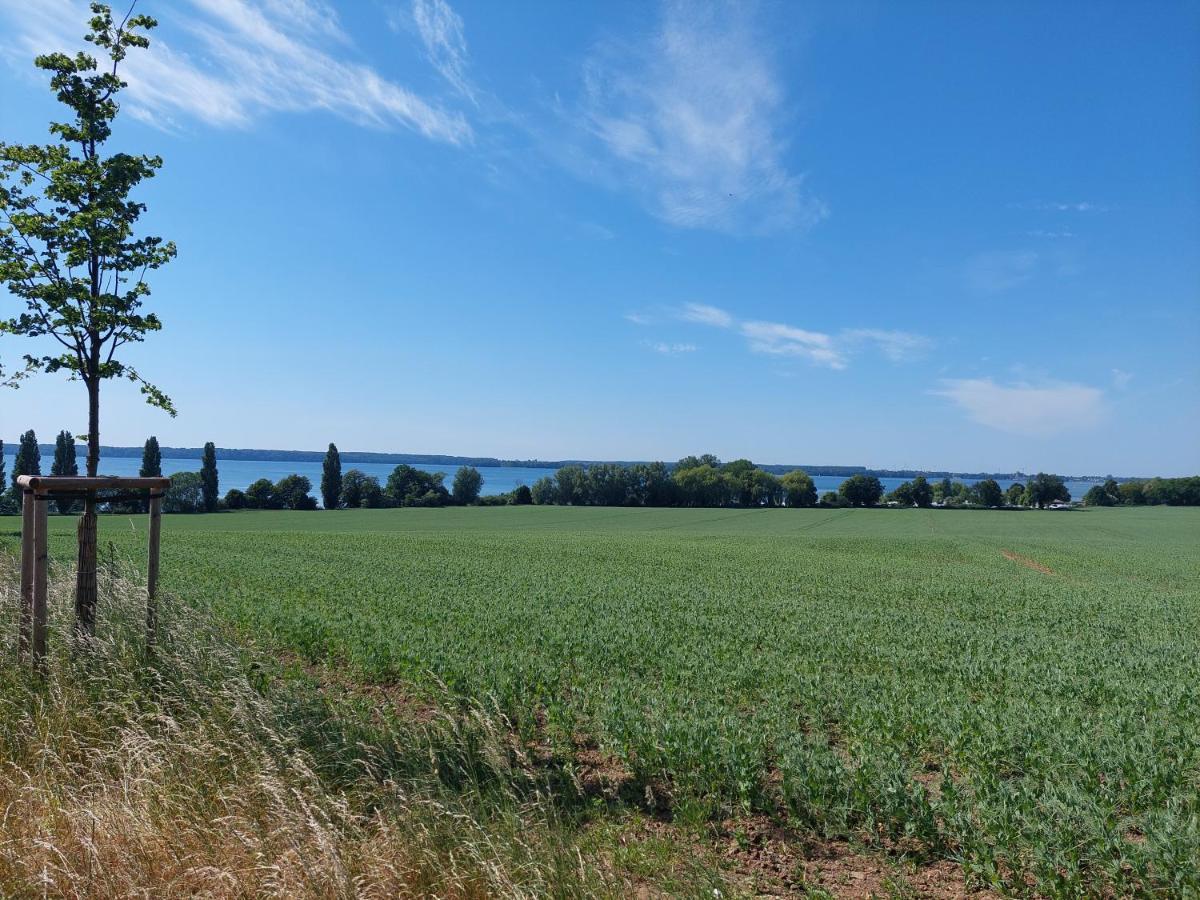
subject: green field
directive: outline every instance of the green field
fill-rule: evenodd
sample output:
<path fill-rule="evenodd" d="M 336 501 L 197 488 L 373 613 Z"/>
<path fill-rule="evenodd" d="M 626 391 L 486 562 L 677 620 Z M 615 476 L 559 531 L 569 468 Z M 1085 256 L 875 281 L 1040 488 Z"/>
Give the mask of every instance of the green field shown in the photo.
<path fill-rule="evenodd" d="M 526 507 L 297 513 L 249 512 L 165 519 L 163 563 L 166 590 L 210 608 L 261 642 L 349 669 L 364 680 L 403 681 L 415 692 L 439 681 L 468 698 L 493 698 L 528 738 L 548 743 L 564 756 L 590 742 L 616 768 L 627 802 L 655 802 L 682 820 L 760 812 L 784 817 L 793 829 L 961 859 L 969 874 L 1018 892 L 1200 892 L 1200 509 L 1148 508 L 1050 512 L 839 510 L 719 510 Z M 103 518 L 101 553 L 133 557 L 143 539 L 141 519 Z M 53 518 L 51 554 L 68 559 L 73 520 Z M 0 543 L 14 544 L 17 520 L 0 518 Z"/>

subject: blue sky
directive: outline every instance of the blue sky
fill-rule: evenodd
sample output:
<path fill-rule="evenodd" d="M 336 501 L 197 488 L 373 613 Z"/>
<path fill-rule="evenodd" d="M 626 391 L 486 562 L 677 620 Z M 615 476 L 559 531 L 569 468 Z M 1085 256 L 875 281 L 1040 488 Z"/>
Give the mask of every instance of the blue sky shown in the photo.
<path fill-rule="evenodd" d="M 459 0 L 171 0 L 142 0 L 138 8 L 160 19 L 150 52 L 131 56 L 119 146 L 163 155 L 164 171 L 145 191 L 148 228 L 178 242 L 179 258 L 150 281 L 164 328 L 129 358 L 174 397 L 176 420 L 142 405 L 135 387 L 115 382 L 104 393 L 103 442 L 137 444 L 151 433 L 172 444 L 386 450 L 551 458 L 666 458 L 707 451 L 765 462 L 1132 474 L 1200 471 L 1200 7 L 1193 3 L 500 3 Z M 83 5 L 63 0 L 0 0 L 0 139 L 41 142 L 56 104 L 30 61 L 33 52 L 78 46 Z M 83 388 L 46 375 L 0 397 L 0 437 L 85 426 Z M 7 336 L 0 351 L 9 360 L 33 343 Z"/>

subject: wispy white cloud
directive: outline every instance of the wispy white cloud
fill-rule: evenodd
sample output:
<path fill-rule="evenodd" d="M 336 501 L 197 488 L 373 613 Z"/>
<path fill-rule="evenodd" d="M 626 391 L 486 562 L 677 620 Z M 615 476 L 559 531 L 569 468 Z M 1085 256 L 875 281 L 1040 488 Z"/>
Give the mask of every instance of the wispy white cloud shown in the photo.
<path fill-rule="evenodd" d="M 934 345 L 930 338 L 907 331 L 872 328 L 844 329 L 835 335 L 798 327 L 787 323 L 756 320 L 740 320 L 724 309 L 706 304 L 686 303 L 675 310 L 676 317 L 684 321 L 725 329 L 733 329 L 745 339 L 749 350 L 754 353 L 771 356 L 801 358 L 814 364 L 838 370 L 845 369 L 853 356 L 864 348 L 873 348 L 893 362 L 906 362 L 923 357 Z"/>
<path fill-rule="evenodd" d="M 643 313 L 631 312 L 633 313 L 627 313 L 623 316 L 627 321 L 640 326 L 644 326 L 652 324 L 653 320 L 651 317 Z"/>
<path fill-rule="evenodd" d="M 925 336 L 905 331 L 868 328 L 866 329 L 849 329 L 841 333 L 842 340 L 850 345 L 869 344 L 874 345 L 886 357 L 895 362 L 906 362 L 923 357 L 932 349 L 933 341 Z"/>
<path fill-rule="evenodd" d="M 732 315 L 726 311 L 714 306 L 696 303 L 686 303 L 680 309 L 679 316 L 685 321 L 723 328 L 727 328 L 733 325 L 734 319 Z"/>
<path fill-rule="evenodd" d="M 698 348 L 695 344 L 687 343 L 670 343 L 669 342 L 646 342 L 645 345 L 655 352 L 664 355 L 676 355 L 695 352 Z"/>
<path fill-rule="evenodd" d="M 1010 208 L 1038 211 L 1059 212 L 1106 212 L 1111 210 L 1110 206 L 1092 201 L 1028 201 L 1026 202 L 1009 204 Z"/>
<path fill-rule="evenodd" d="M 472 139 L 472 129 L 460 112 L 447 111 L 380 75 L 374 68 L 342 58 L 351 42 L 341 28 L 332 9 L 320 0 L 268 0 L 254 5 L 243 0 L 191 0 L 186 8 L 181 4 L 155 10 L 165 29 L 153 35 L 150 52 L 130 54 L 126 62 L 129 111 L 140 119 L 165 128 L 178 127 L 179 119 L 194 119 L 215 127 L 248 127 L 261 115 L 276 112 L 329 111 L 357 124 L 382 128 L 401 126 L 434 140 L 460 145 Z M 0 0 L 0 14 L 9 22 L 9 55 L 22 57 L 54 47 L 70 51 L 82 46 L 82 24 L 86 19 L 86 6 L 77 0 Z M 196 44 L 192 51 L 181 50 L 174 38 L 185 34 Z"/>
<path fill-rule="evenodd" d="M 967 284 L 972 290 L 982 293 L 1000 293 L 1019 286 L 1030 280 L 1034 275 L 1039 265 L 1040 257 L 1037 252 L 1028 250 L 996 251 L 977 254 L 967 261 L 964 271 Z"/>
<path fill-rule="evenodd" d="M 1031 230 L 1026 232 L 1028 236 L 1037 238 L 1054 239 L 1068 239 L 1076 237 L 1077 233 L 1067 230 L 1061 230 L 1057 231 L 1047 230 Z"/>
<path fill-rule="evenodd" d="M 579 222 L 579 229 L 586 236 L 596 240 L 612 240 L 616 237 L 616 233 L 611 229 L 598 223 L 587 221 Z"/>
<path fill-rule="evenodd" d="M 962 277 L 967 289 L 978 294 L 1000 294 L 1016 289 L 1036 279 L 1040 281 L 1071 278 L 1080 274 L 1084 268 L 1082 256 L 1068 245 L 1058 244 L 1054 246 L 1043 246 L 1040 250 L 1026 249 L 982 252 L 968 258 L 962 267 Z M 1068 233 L 1042 236 L 1067 237 Z"/>
<path fill-rule="evenodd" d="M 1105 413 L 1104 393 L 1101 389 L 1081 384 L 1052 382 L 1038 385 L 1022 382 L 1006 385 L 998 384 L 991 378 L 945 379 L 933 393 L 950 399 L 973 421 L 998 430 L 1024 435 L 1039 436 L 1092 427 L 1101 421 Z"/>
<path fill-rule="evenodd" d="M 314 35 L 323 35 L 348 44 L 350 40 L 341 27 L 336 11 L 323 0 L 260 0 L 256 5 L 268 12 L 271 16 L 288 19 L 295 30 Z"/>
<path fill-rule="evenodd" d="M 1112 368 L 1112 378 L 1113 386 L 1119 390 L 1123 390 L 1127 388 L 1133 378 L 1133 374 L 1118 368 Z"/>
<path fill-rule="evenodd" d="M 641 43 L 602 43 L 585 65 L 582 122 L 594 145 L 587 151 L 597 166 L 609 170 L 610 179 L 639 193 L 655 215 L 676 226 L 734 232 L 757 232 L 812 225 L 826 215 L 826 206 L 805 191 L 802 176 L 790 171 L 783 161 L 784 144 L 779 132 L 784 116 L 784 87 L 772 64 L 769 37 L 756 30 L 749 5 L 719 3 L 699 5 L 668 2 L 656 31 Z"/>
<path fill-rule="evenodd" d="M 846 368 L 846 358 L 834 345 L 830 335 L 798 328 L 781 323 L 758 321 L 747 321 L 740 324 L 740 330 L 752 352 L 775 356 L 786 356 L 803 358 L 815 364 L 838 370 Z"/>
<path fill-rule="evenodd" d="M 467 75 L 469 56 L 462 19 L 446 0 L 413 0 L 411 8 L 412 18 L 425 49 L 429 62 L 458 93 L 476 103 L 476 91 Z"/>

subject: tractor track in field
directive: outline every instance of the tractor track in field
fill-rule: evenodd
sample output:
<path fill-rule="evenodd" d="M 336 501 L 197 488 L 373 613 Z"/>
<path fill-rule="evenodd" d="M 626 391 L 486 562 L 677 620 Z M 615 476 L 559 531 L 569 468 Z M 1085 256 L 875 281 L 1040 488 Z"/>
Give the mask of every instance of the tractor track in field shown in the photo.
<path fill-rule="evenodd" d="M 1007 549 L 1002 549 L 1000 551 L 1005 558 L 1024 567 L 1044 574 L 1053 576 L 1058 574 L 1049 567 L 1035 560 L 1016 553 Z"/>

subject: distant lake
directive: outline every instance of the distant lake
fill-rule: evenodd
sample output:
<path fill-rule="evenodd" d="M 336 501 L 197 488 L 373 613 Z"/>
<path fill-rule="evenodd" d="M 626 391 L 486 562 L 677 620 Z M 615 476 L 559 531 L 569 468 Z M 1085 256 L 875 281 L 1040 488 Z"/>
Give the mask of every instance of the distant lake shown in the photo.
<path fill-rule="evenodd" d="M 279 461 L 242 459 L 226 460 L 218 459 L 219 482 L 222 495 L 232 487 L 244 489 L 259 478 L 267 478 L 274 482 L 289 474 L 299 474 L 309 477 L 313 486 L 313 495 L 318 497 L 322 470 L 322 462 Z M 529 486 L 543 476 L 553 476 L 557 470 L 550 468 L 499 466 L 478 466 L 478 470 L 483 478 L 483 494 L 508 493 L 523 484 Z M 101 474 L 120 476 L 136 476 L 140 467 L 140 457 L 110 457 L 101 459 Z M 396 466 L 390 463 L 365 463 L 351 464 L 343 462 L 343 472 L 358 469 L 379 479 L 382 486 Z M 200 460 L 163 458 L 162 467 L 165 476 L 182 471 L 199 471 Z M 820 475 L 812 477 L 818 492 L 835 491 L 847 476 Z M 446 474 L 446 487 L 450 487 L 457 467 L 414 461 L 413 467 L 432 472 L 442 471 Z M 1066 485 L 1074 499 L 1080 499 L 1092 485 L 1088 482 L 1067 481 Z M 889 492 L 908 478 L 881 478 L 885 492 Z M 5 445 L 6 475 L 11 477 L 15 452 Z M 51 458 L 43 453 L 42 470 L 48 474 Z M 1000 480 L 1000 488 L 1007 489 L 1013 482 Z M 975 483 L 974 479 L 959 479 L 968 484 Z M 82 468 L 83 456 L 81 451 L 80 462 Z"/>
<path fill-rule="evenodd" d="M 221 495 L 231 488 L 244 489 L 258 479 L 267 478 L 274 482 L 290 474 L 305 475 L 312 483 L 314 496 L 319 497 L 322 462 L 258 460 L 244 459 L 224 460 L 219 457 L 217 462 Z M 508 493 L 521 484 L 530 486 L 541 477 L 555 474 L 555 469 L 499 466 L 478 467 L 483 478 L 483 494 Z M 137 476 L 141 463 L 140 457 L 101 457 L 100 474 L 116 476 Z M 355 468 L 376 477 L 382 486 L 386 484 L 387 478 L 396 467 L 394 463 L 343 463 L 343 473 Z M 200 471 L 200 460 L 162 458 L 163 475 L 170 475 L 182 471 Z M 416 461 L 412 467 L 431 472 L 445 472 L 447 488 L 451 487 L 454 474 L 458 467 Z M 6 473 L 11 478 L 15 453 L 10 454 L 7 443 L 5 449 Z M 43 452 L 42 471 L 48 473 L 52 458 Z M 81 448 L 79 456 L 80 469 L 84 467 L 84 454 Z"/>

